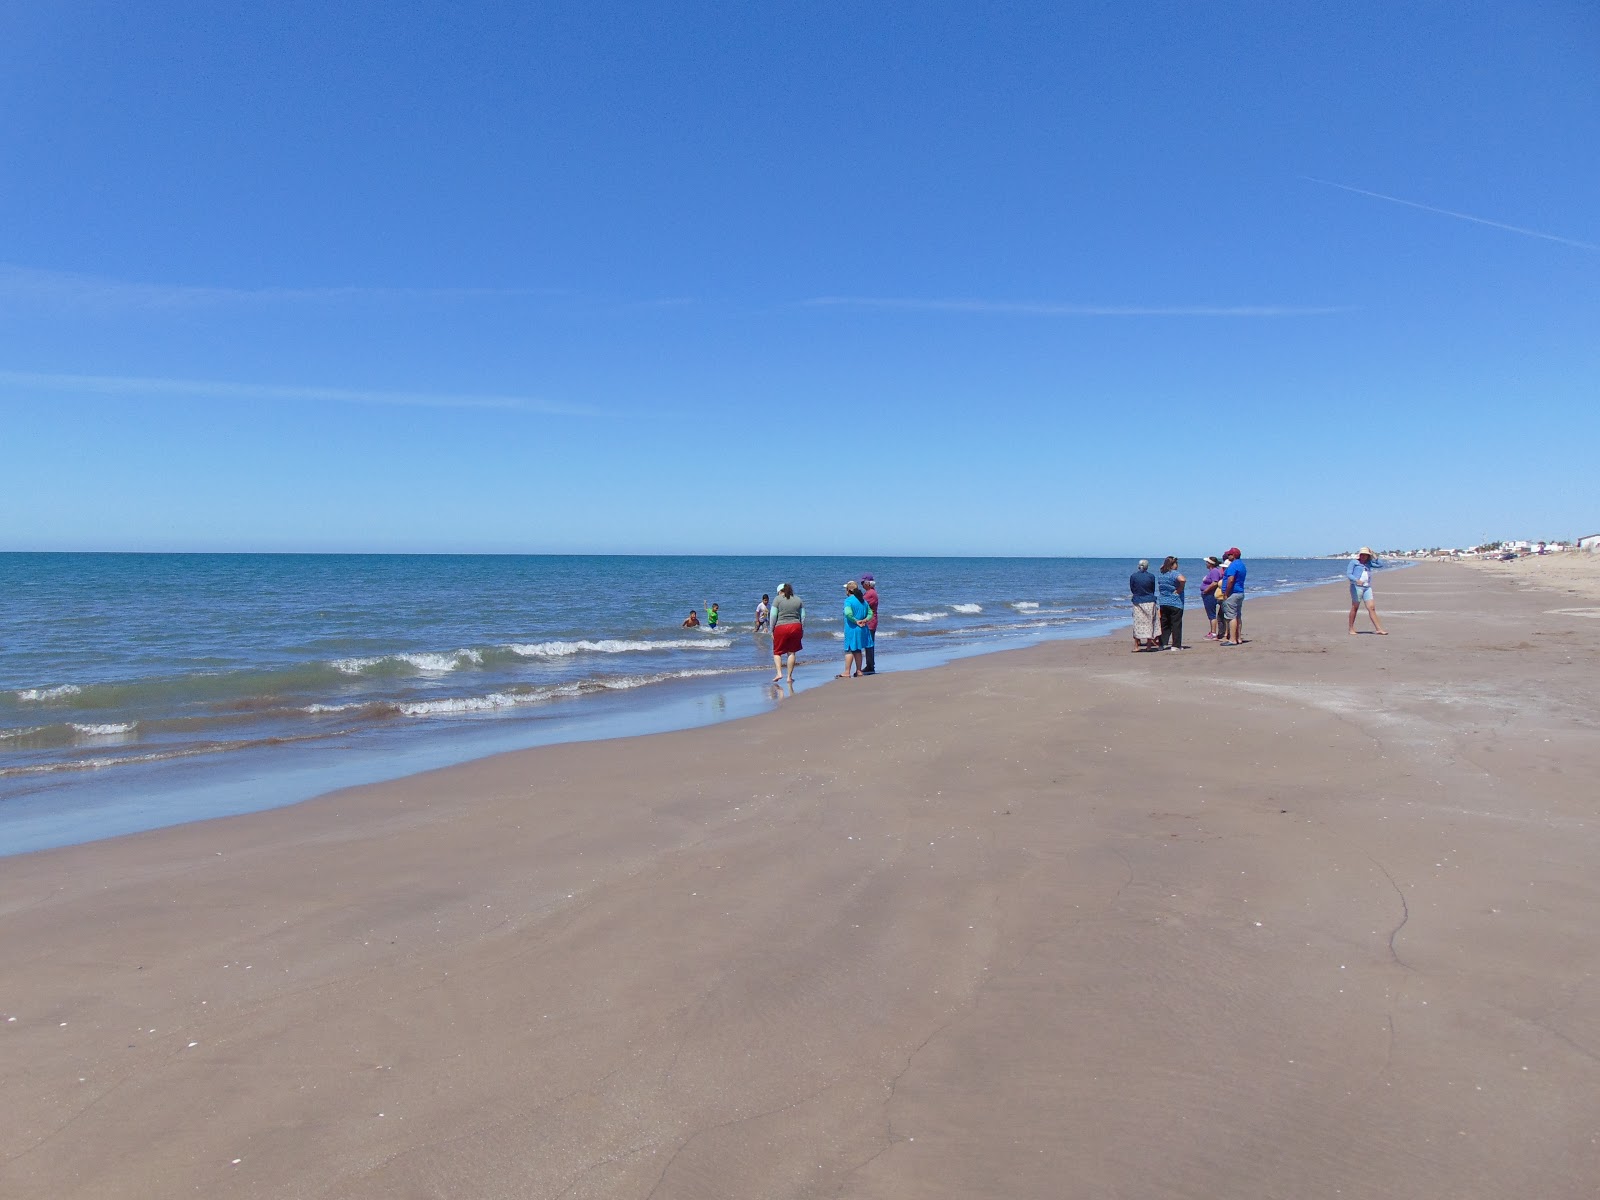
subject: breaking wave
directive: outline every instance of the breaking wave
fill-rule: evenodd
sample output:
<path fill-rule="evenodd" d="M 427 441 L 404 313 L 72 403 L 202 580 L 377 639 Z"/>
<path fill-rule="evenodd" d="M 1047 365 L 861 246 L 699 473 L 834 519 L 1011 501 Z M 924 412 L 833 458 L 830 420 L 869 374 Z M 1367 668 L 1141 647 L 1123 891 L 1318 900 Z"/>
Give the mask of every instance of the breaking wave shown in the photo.
<path fill-rule="evenodd" d="M 19 690 L 15 694 L 19 701 L 28 702 L 48 702 L 67 698 L 78 694 L 83 690 L 79 685 L 66 684 L 53 687 Z"/>

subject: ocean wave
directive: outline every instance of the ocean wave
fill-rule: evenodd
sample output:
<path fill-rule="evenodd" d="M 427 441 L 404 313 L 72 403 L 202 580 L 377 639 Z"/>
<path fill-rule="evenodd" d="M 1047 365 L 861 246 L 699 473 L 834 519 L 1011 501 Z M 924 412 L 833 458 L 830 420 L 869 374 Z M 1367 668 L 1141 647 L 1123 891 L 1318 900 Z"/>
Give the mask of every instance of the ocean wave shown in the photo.
<path fill-rule="evenodd" d="M 1010 607 L 1020 612 L 1032 612 L 1038 610 L 1041 606 L 1039 602 L 1029 601 L 1019 601 L 1010 603 Z"/>
<path fill-rule="evenodd" d="M 128 721 L 130 722 L 89 724 L 71 723 L 70 728 L 79 734 L 87 736 L 111 736 L 132 733 L 137 727 L 138 721 Z"/>
<path fill-rule="evenodd" d="M 0 768 L 0 778 L 55 774 L 59 772 L 103 770 L 112 767 L 160 762 L 243 748 L 263 743 L 241 741 L 186 747 L 133 755 L 69 759 L 54 762 L 15 767 Z"/>
<path fill-rule="evenodd" d="M 467 665 L 481 666 L 484 660 L 482 652 L 474 649 L 464 648 L 451 653 L 417 652 L 364 657 L 354 657 L 334 660 L 330 665 L 342 674 L 351 675 L 391 672 L 403 667 L 425 674 L 445 674 Z"/>
<path fill-rule="evenodd" d="M 15 739 L 27 738 L 42 733 L 46 728 L 42 726 L 0 729 L 0 741 Z"/>
<path fill-rule="evenodd" d="M 664 672 L 647 675 L 597 678 L 543 687 L 492 692 L 485 695 L 452 697 L 421 701 L 403 702 L 388 706 L 388 710 L 409 717 L 423 717 L 479 714 L 602 692 L 628 690 L 674 680 L 746 673 L 756 668 L 717 669 L 703 668 Z"/>
<path fill-rule="evenodd" d="M 15 695 L 19 701 L 28 702 L 48 702 L 65 698 L 79 694 L 82 690 L 81 686 L 72 684 L 64 684 L 58 686 L 46 688 L 34 688 L 16 691 Z"/>
<path fill-rule="evenodd" d="M 934 621 L 947 615 L 943 611 L 937 612 L 915 612 L 899 614 L 893 614 L 895 619 L 919 623 Z"/>
<path fill-rule="evenodd" d="M 974 615 L 982 612 L 983 609 L 981 605 L 974 603 L 960 603 L 949 606 L 954 612 L 965 615 Z"/>
<path fill-rule="evenodd" d="M 642 639 L 557 640 L 538 643 L 514 643 L 506 647 L 519 657 L 563 658 L 585 653 L 609 654 L 681 649 L 728 649 L 734 644 L 733 639 L 708 634 L 700 638 Z"/>

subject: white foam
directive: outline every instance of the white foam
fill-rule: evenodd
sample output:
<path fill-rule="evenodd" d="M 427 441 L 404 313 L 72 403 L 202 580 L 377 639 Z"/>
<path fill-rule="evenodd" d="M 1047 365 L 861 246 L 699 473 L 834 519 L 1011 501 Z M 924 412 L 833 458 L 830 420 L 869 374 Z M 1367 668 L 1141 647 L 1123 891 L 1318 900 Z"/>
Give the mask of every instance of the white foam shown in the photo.
<path fill-rule="evenodd" d="M 137 721 L 122 723 L 85 724 L 72 723 L 70 727 L 79 734 L 90 736 L 109 736 L 130 733 L 137 727 Z"/>
<path fill-rule="evenodd" d="M 79 685 L 65 684 L 54 687 L 20 690 L 16 692 L 18 700 L 28 702 L 46 702 L 78 694 L 83 690 Z"/>
<path fill-rule="evenodd" d="M 352 702 L 341 704 L 334 704 L 314 703 L 303 707 L 301 711 L 312 714 L 336 713 L 366 707 L 366 702 Z"/>
<path fill-rule="evenodd" d="M 1041 607 L 1040 602 L 1026 601 L 1017 601 L 1009 606 L 1021 612 L 1029 612 L 1037 610 Z"/>
<path fill-rule="evenodd" d="M 453 671 L 464 661 L 481 665 L 482 657 L 478 651 L 464 649 L 451 653 L 403 653 L 394 656 L 396 660 L 407 663 L 422 673 L 441 674 Z"/>
<path fill-rule="evenodd" d="M 446 674 L 465 664 L 482 665 L 483 654 L 476 649 L 464 648 L 451 653 L 403 653 L 387 656 L 353 657 L 333 661 L 331 665 L 343 674 L 360 675 L 372 668 L 385 663 L 403 663 L 424 674 Z"/>
<path fill-rule="evenodd" d="M 566 641 L 560 640 L 537 643 L 515 643 L 506 647 L 521 657 L 562 658 L 584 653 L 608 654 L 679 649 L 727 649 L 733 645 L 733 640 L 713 635 L 696 638 L 664 639 L 609 639 Z"/>
<path fill-rule="evenodd" d="M 739 673 L 739 670 L 700 668 L 638 676 L 628 676 L 568 683 L 556 686 L 514 693 L 495 692 L 480 696 L 470 696 L 401 703 L 395 709 L 403 715 L 417 717 L 460 715 L 497 711 L 600 691 L 628 690 L 674 679 L 685 679 Z"/>
<path fill-rule="evenodd" d="M 408 716 L 428 716 L 494 711 L 549 698 L 549 693 L 533 693 L 510 695 L 503 693 L 491 693 L 485 696 L 463 697 L 427 701 L 403 703 L 397 706 L 401 713 Z"/>
<path fill-rule="evenodd" d="M 966 615 L 972 615 L 980 613 L 984 610 L 981 605 L 973 603 L 965 603 L 961 604 L 954 604 L 950 606 L 954 612 Z"/>
<path fill-rule="evenodd" d="M 333 661 L 331 665 L 343 674 L 358 675 L 368 668 L 376 665 L 384 660 L 382 656 L 376 657 L 348 658 Z"/>
<path fill-rule="evenodd" d="M 42 732 L 45 727 L 21 727 L 23 728 L 6 729 L 0 730 L 0 740 L 4 740 L 16 738 L 22 738 Z"/>
<path fill-rule="evenodd" d="M 944 612 L 913 612 L 901 614 L 893 614 L 896 619 L 920 623 L 937 620 L 945 616 Z"/>

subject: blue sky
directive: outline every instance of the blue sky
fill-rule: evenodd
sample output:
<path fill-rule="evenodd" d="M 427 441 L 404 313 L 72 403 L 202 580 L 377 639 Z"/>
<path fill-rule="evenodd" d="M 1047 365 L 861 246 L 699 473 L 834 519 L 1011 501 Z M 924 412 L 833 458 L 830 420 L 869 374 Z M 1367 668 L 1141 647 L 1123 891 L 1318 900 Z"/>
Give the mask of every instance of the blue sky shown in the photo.
<path fill-rule="evenodd" d="M 1591 3 L 1317 4 L 171 4 L 6 6 L 0 28 L 0 549 L 1127 554 L 1157 543 L 1191 554 L 1232 542 L 1260 554 L 1594 533 L 1600 518 L 1588 464 L 1600 422 L 1600 9 Z"/>

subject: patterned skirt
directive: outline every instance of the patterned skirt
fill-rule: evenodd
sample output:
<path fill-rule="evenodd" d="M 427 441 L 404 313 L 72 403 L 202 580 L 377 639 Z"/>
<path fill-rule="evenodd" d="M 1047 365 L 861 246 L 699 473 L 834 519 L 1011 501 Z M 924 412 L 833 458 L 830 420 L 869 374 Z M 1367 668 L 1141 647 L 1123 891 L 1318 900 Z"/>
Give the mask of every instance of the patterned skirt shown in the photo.
<path fill-rule="evenodd" d="M 1159 635 L 1159 611 L 1157 601 L 1151 601 L 1134 604 L 1133 638 L 1140 640 L 1156 639 Z"/>

